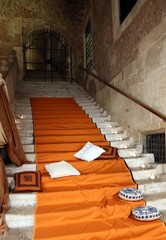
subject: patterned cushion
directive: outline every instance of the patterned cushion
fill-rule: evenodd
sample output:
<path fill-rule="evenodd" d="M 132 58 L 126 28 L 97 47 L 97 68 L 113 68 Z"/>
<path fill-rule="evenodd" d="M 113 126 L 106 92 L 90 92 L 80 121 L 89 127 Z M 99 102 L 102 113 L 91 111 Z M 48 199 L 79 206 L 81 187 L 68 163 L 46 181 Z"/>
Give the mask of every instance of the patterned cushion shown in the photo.
<path fill-rule="evenodd" d="M 160 215 L 159 209 L 158 211 L 155 207 L 147 206 L 140 206 L 142 207 L 138 207 L 133 210 L 132 211 L 133 216 L 138 220 L 143 221 L 149 221 L 157 219 L 161 216 Z"/>
<path fill-rule="evenodd" d="M 14 178 L 15 182 L 14 192 L 23 192 L 30 191 L 34 192 L 41 191 L 41 173 L 38 171 L 22 171 L 24 172 L 19 172 L 14 174 Z"/>
<path fill-rule="evenodd" d="M 118 157 L 117 148 L 115 147 L 104 147 L 102 148 L 106 151 L 104 152 L 96 159 L 101 160 L 112 160 L 110 159 L 114 160 L 115 158 L 115 161 Z"/>
<path fill-rule="evenodd" d="M 137 201 L 143 198 L 143 194 L 137 189 L 133 188 L 122 188 L 119 192 L 119 197 L 125 200 L 133 201 Z"/>

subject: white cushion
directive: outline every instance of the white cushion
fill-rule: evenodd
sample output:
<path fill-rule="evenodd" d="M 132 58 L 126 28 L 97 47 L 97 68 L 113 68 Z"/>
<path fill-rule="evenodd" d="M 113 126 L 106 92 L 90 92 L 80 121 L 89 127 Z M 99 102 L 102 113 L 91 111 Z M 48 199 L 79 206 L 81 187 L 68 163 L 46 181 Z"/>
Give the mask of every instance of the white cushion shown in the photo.
<path fill-rule="evenodd" d="M 142 207 L 138 207 L 132 210 L 132 214 L 137 220 L 144 221 L 149 221 L 154 220 L 160 218 L 160 214 L 161 216 L 159 209 L 158 211 L 155 207 L 149 206 L 140 206 Z"/>
<path fill-rule="evenodd" d="M 82 149 L 78 151 L 78 152 L 74 154 L 74 156 L 82 160 L 88 161 L 88 162 L 92 161 L 97 158 L 104 152 L 106 151 L 100 147 L 93 144 L 89 142 L 87 142 Z"/>
<path fill-rule="evenodd" d="M 53 178 L 58 178 L 67 176 L 80 175 L 80 172 L 70 164 L 65 161 L 61 161 L 59 162 L 48 164 L 46 164 L 45 167 L 52 179 Z"/>

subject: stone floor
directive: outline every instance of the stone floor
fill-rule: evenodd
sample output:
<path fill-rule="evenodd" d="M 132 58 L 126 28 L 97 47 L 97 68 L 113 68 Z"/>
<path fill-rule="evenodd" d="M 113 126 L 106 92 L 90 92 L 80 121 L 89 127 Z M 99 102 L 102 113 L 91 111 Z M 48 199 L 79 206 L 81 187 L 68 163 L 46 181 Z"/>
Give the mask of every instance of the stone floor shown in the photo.
<path fill-rule="evenodd" d="M 23 228 L 19 229 L 15 228 L 12 229 L 12 228 L 8 230 L 6 234 L 0 235 L 0 239 L 3 240 L 32 240 L 33 238 L 33 232 L 31 227 L 27 228 Z"/>

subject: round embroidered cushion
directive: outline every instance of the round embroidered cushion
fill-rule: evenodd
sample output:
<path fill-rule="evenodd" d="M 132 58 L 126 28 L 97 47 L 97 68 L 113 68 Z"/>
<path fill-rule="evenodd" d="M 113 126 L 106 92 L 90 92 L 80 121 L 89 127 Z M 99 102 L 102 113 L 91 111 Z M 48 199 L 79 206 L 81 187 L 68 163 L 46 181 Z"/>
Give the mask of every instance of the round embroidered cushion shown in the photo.
<path fill-rule="evenodd" d="M 144 221 L 151 221 L 159 218 L 161 215 L 159 211 L 159 209 L 158 211 L 155 207 L 147 206 L 140 206 L 142 207 L 138 207 L 132 210 L 132 214 L 137 220 Z"/>
<path fill-rule="evenodd" d="M 133 188 L 122 188 L 119 192 L 119 197 L 125 200 L 133 201 L 137 201 L 142 199 L 143 197 L 143 195 L 140 190 Z"/>

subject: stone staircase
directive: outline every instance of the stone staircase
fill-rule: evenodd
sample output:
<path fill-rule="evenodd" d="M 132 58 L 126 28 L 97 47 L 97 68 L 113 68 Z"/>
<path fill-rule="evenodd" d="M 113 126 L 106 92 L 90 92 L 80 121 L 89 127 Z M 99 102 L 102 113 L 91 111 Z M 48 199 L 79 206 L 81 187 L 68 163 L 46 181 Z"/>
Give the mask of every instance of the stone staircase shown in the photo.
<path fill-rule="evenodd" d="M 146 154 L 142 153 L 142 146 L 135 143 L 133 138 L 129 136 L 127 132 L 115 122 L 111 120 L 111 118 L 104 109 L 99 106 L 80 86 L 75 83 L 58 82 L 52 83 L 40 82 L 17 82 L 17 89 L 14 108 L 16 122 L 27 159 L 33 163 L 17 167 L 11 164 L 6 167 L 8 177 L 9 187 L 12 190 L 13 188 L 13 176 L 15 172 L 27 170 L 36 170 L 34 149 L 33 132 L 33 125 L 29 97 L 74 97 L 76 101 L 89 116 L 105 136 L 106 140 L 110 142 L 111 146 L 117 147 L 119 156 L 123 158 L 130 169 L 134 180 L 137 182 L 139 188 L 142 192 L 147 205 L 156 206 L 161 212 L 161 219 L 166 221 L 166 208 L 165 204 L 166 198 L 166 175 L 164 175 L 163 165 L 155 164 L 153 154 Z M 33 236 L 34 215 L 36 199 L 35 193 L 13 193 L 11 191 L 9 195 L 9 209 L 6 215 L 6 221 L 10 230 L 5 235 L 1 236 L 1 240 L 12 240 L 17 239 L 32 240 Z"/>

